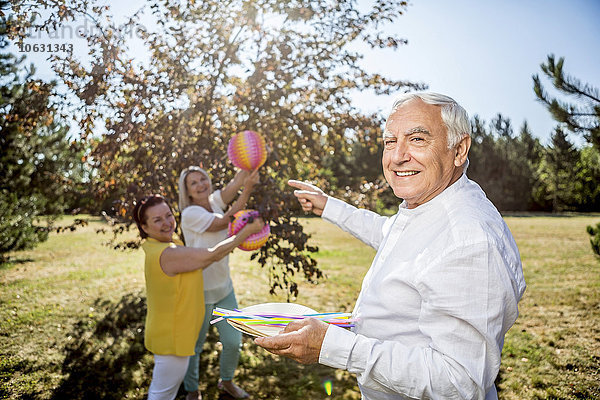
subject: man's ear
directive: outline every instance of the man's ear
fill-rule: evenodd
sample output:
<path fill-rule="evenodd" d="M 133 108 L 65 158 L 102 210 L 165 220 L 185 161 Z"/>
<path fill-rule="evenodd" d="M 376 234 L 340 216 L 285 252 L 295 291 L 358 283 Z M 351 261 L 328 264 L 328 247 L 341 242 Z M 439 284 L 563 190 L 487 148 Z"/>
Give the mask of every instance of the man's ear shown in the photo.
<path fill-rule="evenodd" d="M 455 151 L 454 164 L 457 168 L 463 166 L 467 159 L 468 154 L 471 144 L 471 138 L 469 135 L 465 135 L 455 147 Z"/>

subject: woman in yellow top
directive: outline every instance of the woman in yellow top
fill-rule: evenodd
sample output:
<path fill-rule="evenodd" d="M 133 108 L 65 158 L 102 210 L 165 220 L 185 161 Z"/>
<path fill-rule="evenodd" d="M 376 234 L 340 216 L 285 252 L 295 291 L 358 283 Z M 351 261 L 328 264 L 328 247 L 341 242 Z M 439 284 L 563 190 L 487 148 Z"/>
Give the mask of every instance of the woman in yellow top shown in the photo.
<path fill-rule="evenodd" d="M 245 226 L 241 231 L 210 248 L 200 248 L 184 247 L 182 242 L 173 238 L 176 225 L 175 219 L 167 202 L 161 195 L 150 195 L 135 204 L 133 212 L 141 237 L 145 239 L 142 246 L 145 252 L 145 273 L 147 297 L 147 312 L 145 330 L 145 347 L 154 354 L 155 365 L 148 394 L 150 400 L 174 400 L 187 369 L 190 356 L 194 355 L 194 349 L 204 317 L 204 296 L 202 288 L 202 270 L 225 256 L 238 246 L 249 236 L 260 231 L 264 225 L 261 219 L 257 219 Z"/>

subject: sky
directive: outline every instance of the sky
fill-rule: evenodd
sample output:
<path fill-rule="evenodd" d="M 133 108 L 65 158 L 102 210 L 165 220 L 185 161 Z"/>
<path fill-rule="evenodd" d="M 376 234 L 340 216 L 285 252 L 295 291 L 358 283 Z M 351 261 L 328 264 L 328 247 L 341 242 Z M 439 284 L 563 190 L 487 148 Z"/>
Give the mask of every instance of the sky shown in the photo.
<path fill-rule="evenodd" d="M 564 70 L 582 81 L 600 89 L 600 0 L 412 0 L 405 14 L 399 17 L 388 29 L 409 41 L 397 50 L 364 50 L 365 56 L 362 62 L 367 71 L 381 73 L 389 77 L 429 84 L 429 90 L 449 95 L 459 102 L 472 116 L 477 114 L 487 122 L 500 112 L 511 120 L 516 132 L 526 119 L 533 134 L 547 144 L 555 124 L 546 109 L 536 99 L 533 89 L 532 74 L 542 74 L 540 67 L 549 54 L 565 58 Z M 386 116 L 395 96 L 377 96 L 367 92 L 356 94 L 353 99 L 356 106 L 366 112 L 378 112 Z M 105 0 L 116 16 L 129 15 L 144 3 L 140 0 L 125 1 Z M 41 54 L 25 53 L 38 70 L 37 76 L 50 80 L 54 75 Z M 75 43 L 75 54 L 87 54 L 85 44 L 82 40 L 63 38 L 63 42 Z M 579 145 L 585 142 L 572 134 L 571 140 Z M 367 6 L 374 1 L 359 0 L 361 7 Z M 30 43 L 43 43 L 43 39 L 30 39 Z M 550 81 L 543 80 L 547 89 L 551 89 Z"/>
<path fill-rule="evenodd" d="M 429 84 L 429 90 L 449 95 L 459 102 L 472 116 L 476 114 L 488 121 L 498 113 L 510 118 L 516 132 L 526 119 L 532 132 L 546 144 L 555 125 L 547 110 L 537 101 L 533 88 L 532 74 L 544 75 L 540 67 L 550 53 L 565 58 L 564 71 L 600 89 L 600 0 L 504 0 L 500 1 L 478 0 L 413 0 L 406 13 L 398 19 L 393 30 L 408 40 L 408 45 L 403 46 L 393 53 L 385 51 L 385 58 L 376 54 L 365 57 L 364 64 L 368 69 L 389 75 Z M 365 95 L 357 98 L 355 103 L 363 109 L 388 109 L 393 99 Z M 550 90 L 551 84 L 546 79 L 545 86 Z"/>

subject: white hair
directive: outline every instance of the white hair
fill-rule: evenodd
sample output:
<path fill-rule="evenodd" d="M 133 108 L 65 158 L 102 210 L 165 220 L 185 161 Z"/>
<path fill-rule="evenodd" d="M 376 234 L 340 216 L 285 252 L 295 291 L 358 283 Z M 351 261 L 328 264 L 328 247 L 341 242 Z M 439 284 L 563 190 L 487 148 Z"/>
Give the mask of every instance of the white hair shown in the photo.
<path fill-rule="evenodd" d="M 179 199 L 179 212 L 181 213 L 187 207 L 191 205 L 191 201 L 188 192 L 186 184 L 186 179 L 188 174 L 193 172 L 197 172 L 201 173 L 206 176 L 209 182 L 209 193 L 212 193 L 212 183 L 209 174 L 205 170 L 200 167 L 196 166 L 191 166 L 181 171 L 178 183 L 178 187 L 179 191 L 178 195 Z"/>
<path fill-rule="evenodd" d="M 447 139 L 449 148 L 455 147 L 464 136 L 469 136 L 471 132 L 471 126 L 468 114 L 464 108 L 458 104 L 455 100 L 448 96 L 432 92 L 414 92 L 400 95 L 393 103 L 390 115 L 396 111 L 400 107 L 407 102 L 417 98 L 428 104 L 441 107 L 441 117 L 447 129 Z"/>

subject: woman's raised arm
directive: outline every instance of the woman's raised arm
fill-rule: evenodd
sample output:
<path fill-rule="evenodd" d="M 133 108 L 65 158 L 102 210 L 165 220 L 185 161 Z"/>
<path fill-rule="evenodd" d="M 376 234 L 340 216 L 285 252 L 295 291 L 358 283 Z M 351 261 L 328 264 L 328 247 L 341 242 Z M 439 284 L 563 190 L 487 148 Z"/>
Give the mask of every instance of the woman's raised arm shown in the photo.
<path fill-rule="evenodd" d="M 253 190 L 253 188 L 259 181 L 259 175 L 258 170 L 254 170 L 246 177 L 243 184 L 244 188 L 242 192 L 238 198 L 222 217 L 217 216 L 206 230 L 206 231 L 211 232 L 219 231 L 227 228 L 231 217 L 237 212 L 245 208 L 247 202 Z M 223 190 L 220 195 L 223 199 Z"/>
<path fill-rule="evenodd" d="M 253 222 L 246 225 L 236 234 L 222 241 L 212 248 L 195 248 L 182 246 L 170 247 L 163 251 L 160 258 L 160 265 L 164 272 L 169 276 L 174 276 L 178 274 L 206 268 L 215 262 L 223 258 L 243 242 L 249 236 L 262 230 L 264 223 L 261 218 L 256 218 Z"/>

